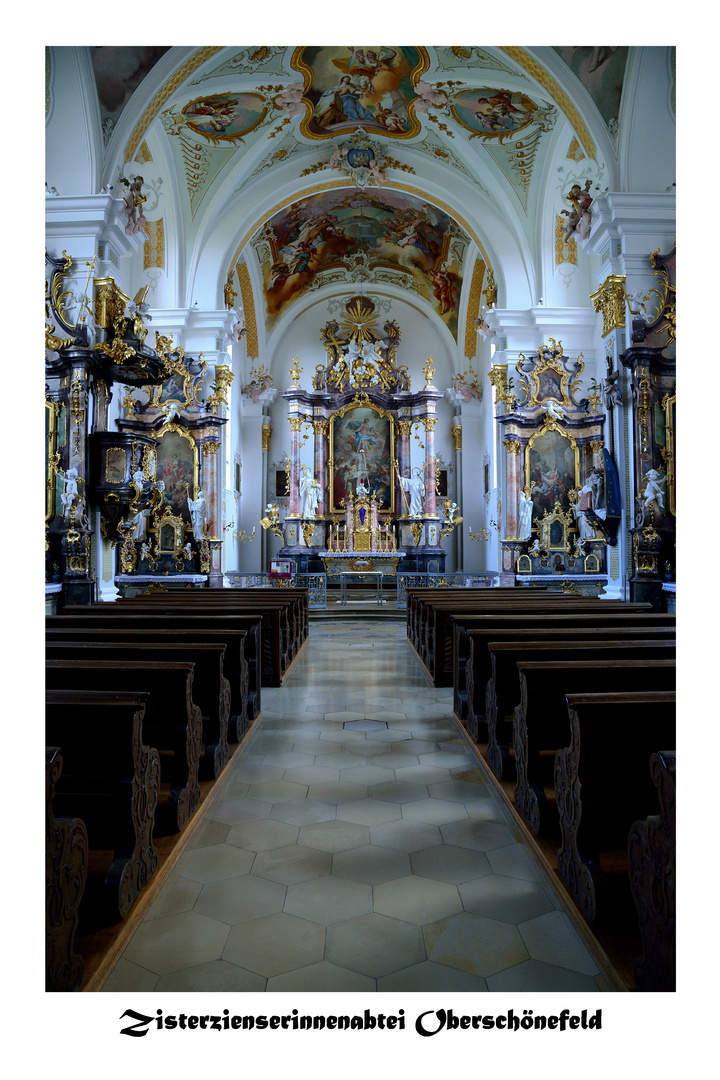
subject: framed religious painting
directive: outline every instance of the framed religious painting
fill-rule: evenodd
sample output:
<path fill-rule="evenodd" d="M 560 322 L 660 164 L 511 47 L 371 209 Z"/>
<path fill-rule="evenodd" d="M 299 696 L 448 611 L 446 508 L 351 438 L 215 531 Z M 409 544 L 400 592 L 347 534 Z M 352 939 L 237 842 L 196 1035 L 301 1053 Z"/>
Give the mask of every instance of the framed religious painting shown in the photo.
<path fill-rule="evenodd" d="M 394 512 L 394 485 L 392 473 L 393 419 L 391 414 L 369 402 L 358 403 L 357 398 L 332 416 L 330 424 L 330 464 L 331 512 L 341 511 L 349 499 L 366 493 L 377 501 L 380 512 Z"/>
<path fill-rule="evenodd" d="M 171 509 L 172 514 L 190 522 L 188 498 L 194 498 L 199 484 L 199 454 L 197 445 L 190 435 L 185 433 L 175 425 L 168 425 L 158 433 L 156 478 L 164 483 L 165 502 Z"/>
<path fill-rule="evenodd" d="M 564 433 L 556 425 L 544 427 L 529 440 L 525 455 L 526 489 L 533 502 L 532 516 L 534 520 L 542 517 L 547 512 L 553 512 L 557 502 L 564 511 L 571 506 L 570 493 L 576 492 L 578 486 L 579 466 L 579 452 L 577 444 L 573 437 Z"/>

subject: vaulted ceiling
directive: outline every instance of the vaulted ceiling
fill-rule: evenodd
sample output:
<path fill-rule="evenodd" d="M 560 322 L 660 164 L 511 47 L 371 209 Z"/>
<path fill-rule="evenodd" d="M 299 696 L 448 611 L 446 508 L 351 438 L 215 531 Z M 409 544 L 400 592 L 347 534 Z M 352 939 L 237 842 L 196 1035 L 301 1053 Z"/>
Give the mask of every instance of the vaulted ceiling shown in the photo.
<path fill-rule="evenodd" d="M 357 292 L 358 283 L 411 296 L 457 339 L 460 301 L 488 287 L 492 273 L 506 304 L 526 302 L 557 244 L 557 225 L 571 184 L 590 180 L 598 191 L 617 184 L 616 134 L 631 51 L 626 47 L 330 47 L 101 47 L 89 49 L 102 134 L 101 177 L 106 186 L 142 174 L 151 239 L 161 230 L 164 260 L 178 267 L 179 302 L 197 296 L 208 306 L 221 306 L 224 286 L 253 305 L 258 331 L 266 340 L 280 320 L 294 315 L 329 286 Z"/>

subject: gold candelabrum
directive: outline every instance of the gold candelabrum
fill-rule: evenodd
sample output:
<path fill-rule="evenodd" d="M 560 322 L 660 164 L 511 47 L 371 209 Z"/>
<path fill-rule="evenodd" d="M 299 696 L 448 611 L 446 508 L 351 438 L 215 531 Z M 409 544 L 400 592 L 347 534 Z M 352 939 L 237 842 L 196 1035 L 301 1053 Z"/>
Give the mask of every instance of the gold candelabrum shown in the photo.
<path fill-rule="evenodd" d="M 490 530 L 481 527 L 477 532 L 473 533 L 472 527 L 468 527 L 468 535 L 470 540 L 475 541 L 487 541 L 490 537 Z"/>
<path fill-rule="evenodd" d="M 422 369 L 424 375 L 426 380 L 426 388 L 433 386 L 433 377 L 435 372 L 435 368 L 431 357 L 428 357 L 427 362 Z"/>

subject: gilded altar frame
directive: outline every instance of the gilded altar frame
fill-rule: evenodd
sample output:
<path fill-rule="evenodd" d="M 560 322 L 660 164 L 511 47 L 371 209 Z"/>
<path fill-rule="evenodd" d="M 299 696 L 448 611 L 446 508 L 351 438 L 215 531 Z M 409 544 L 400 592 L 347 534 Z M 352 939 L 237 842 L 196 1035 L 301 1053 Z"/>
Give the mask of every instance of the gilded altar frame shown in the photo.
<path fill-rule="evenodd" d="M 344 507 L 335 503 L 335 441 L 336 421 L 355 409 L 370 409 L 388 422 L 389 428 L 388 436 L 390 457 L 387 464 L 390 476 L 389 494 L 390 506 L 378 510 L 378 514 L 395 515 L 395 485 L 392 469 L 394 458 L 395 434 L 395 419 L 392 413 L 371 401 L 365 393 L 355 396 L 350 402 L 329 416 L 329 457 L 328 461 L 329 481 L 329 504 L 331 513 L 343 513 Z"/>
<path fill-rule="evenodd" d="M 566 553 L 570 551 L 569 532 L 575 529 L 572 513 L 568 511 L 563 511 L 557 501 L 554 510 L 546 513 L 538 522 L 538 531 L 540 548 L 550 554 L 561 552 Z"/>
<path fill-rule="evenodd" d="M 665 428 L 665 448 L 661 452 L 664 459 L 666 478 L 666 489 L 668 510 L 675 518 L 676 514 L 675 453 L 675 428 L 676 394 L 666 393 L 662 399 L 661 406 L 664 412 Z"/>
<path fill-rule="evenodd" d="M 193 490 L 193 498 L 197 497 L 197 492 L 200 486 L 200 462 L 199 447 L 193 436 L 180 425 L 173 423 L 168 423 L 154 436 L 158 441 L 157 453 L 156 478 L 163 481 L 162 468 L 161 440 L 170 433 L 176 434 L 190 443 L 192 458 Z M 168 490 L 166 484 L 165 497 L 173 510 L 178 508 L 173 506 L 172 492 Z"/>
<path fill-rule="evenodd" d="M 56 470 L 59 464 L 58 445 L 58 431 L 59 427 L 58 420 L 63 405 L 45 398 L 46 416 L 46 459 L 47 465 L 46 488 L 46 507 L 45 518 L 46 522 L 50 522 L 56 514 Z"/>
<path fill-rule="evenodd" d="M 563 429 L 557 421 L 548 419 L 529 439 L 525 449 L 525 460 L 524 464 L 525 474 L 524 492 L 530 498 L 532 486 L 530 478 L 530 457 L 535 442 L 551 431 L 557 431 L 561 437 L 567 439 L 573 451 L 574 465 L 574 486 L 568 490 L 568 498 L 571 505 L 576 501 L 579 488 L 580 476 L 580 453 L 578 445 L 573 435 Z"/>

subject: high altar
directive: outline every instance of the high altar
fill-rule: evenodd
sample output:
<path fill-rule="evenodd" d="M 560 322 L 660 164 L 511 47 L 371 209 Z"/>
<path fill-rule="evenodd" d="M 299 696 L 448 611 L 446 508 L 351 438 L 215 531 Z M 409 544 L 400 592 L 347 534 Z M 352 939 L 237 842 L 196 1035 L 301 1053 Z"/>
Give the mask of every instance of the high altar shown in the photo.
<path fill-rule="evenodd" d="M 292 384 L 283 394 L 288 403 L 290 432 L 289 505 L 284 519 L 264 519 L 285 542 L 278 555 L 294 559 L 301 573 L 325 572 L 331 577 L 343 572 L 443 572 L 445 559 L 441 541 L 456 525 L 446 507 L 439 507 L 434 432 L 437 421 L 436 404 L 444 392 L 433 385 L 434 370 L 430 358 L 424 368 L 425 386 L 413 392 L 406 368 L 396 361 L 401 332 L 395 322 L 386 321 L 380 328 L 372 300 L 357 295 L 347 303 L 342 324 L 332 320 L 321 331 L 328 362 L 316 368 L 310 391 L 300 387 L 301 370 L 296 360 L 290 372 Z M 303 446 L 313 432 L 313 468 L 303 461 Z M 413 429 L 423 457 L 413 460 L 411 441 Z"/>

